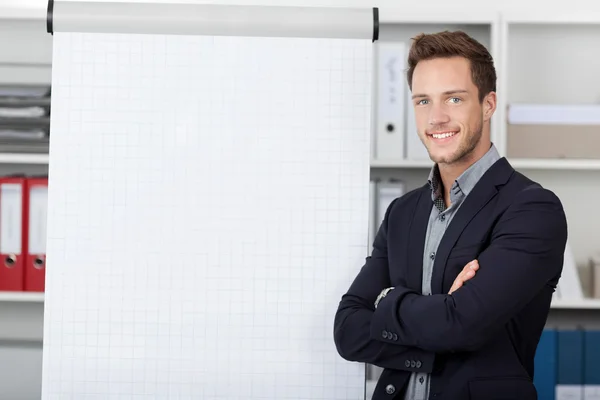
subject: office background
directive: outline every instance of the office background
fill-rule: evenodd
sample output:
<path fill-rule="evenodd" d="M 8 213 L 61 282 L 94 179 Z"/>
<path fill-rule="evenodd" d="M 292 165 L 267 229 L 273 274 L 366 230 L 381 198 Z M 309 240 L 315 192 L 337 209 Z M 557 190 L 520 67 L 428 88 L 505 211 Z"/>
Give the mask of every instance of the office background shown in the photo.
<path fill-rule="evenodd" d="M 439 0 L 427 2 L 427 6 L 401 5 L 391 0 L 374 2 L 358 0 L 263 1 L 241 0 L 221 3 L 344 6 L 379 6 L 390 10 L 383 15 L 379 47 L 375 55 L 377 77 L 374 82 L 376 104 L 371 169 L 374 224 L 378 222 L 379 210 L 389 198 L 424 184 L 431 164 L 414 145 L 415 135 L 404 135 L 410 128 L 410 115 L 401 94 L 390 101 L 390 91 L 406 90 L 392 78 L 392 60 L 408 47 L 410 37 L 422 32 L 460 29 L 472 34 L 490 49 L 495 59 L 499 78 L 499 105 L 493 124 L 493 139 L 502 154 L 507 156 L 516 168 L 556 192 L 565 205 L 569 224 L 569 242 L 579 286 L 565 287 L 553 304 L 546 334 L 539 348 L 547 368 L 541 370 L 540 392 L 548 399 L 556 398 L 553 386 L 570 383 L 576 387 L 599 382 L 587 372 L 583 354 L 596 354 L 598 362 L 589 361 L 588 369 L 600 368 L 600 339 L 584 333 L 600 329 L 600 242 L 597 235 L 600 218 L 594 207 L 600 192 L 600 60 L 600 6 L 597 1 L 578 0 L 552 5 L 540 0 L 491 2 L 484 6 L 477 0 L 460 0 L 452 4 Z M 46 2 L 35 0 L 0 0 L 0 87 L 11 84 L 12 98 L 0 100 L 0 176 L 19 174 L 42 176 L 48 173 L 48 136 L 37 136 L 48 129 L 49 97 L 52 61 L 52 38 L 45 30 Z M 0 290 L 0 366 L 0 399 L 36 399 L 40 397 L 44 291 L 23 286 L 22 290 Z M 17 104 L 12 100 L 15 89 L 33 86 L 39 88 Z M 379 370 L 370 367 L 369 378 L 375 380 Z"/>

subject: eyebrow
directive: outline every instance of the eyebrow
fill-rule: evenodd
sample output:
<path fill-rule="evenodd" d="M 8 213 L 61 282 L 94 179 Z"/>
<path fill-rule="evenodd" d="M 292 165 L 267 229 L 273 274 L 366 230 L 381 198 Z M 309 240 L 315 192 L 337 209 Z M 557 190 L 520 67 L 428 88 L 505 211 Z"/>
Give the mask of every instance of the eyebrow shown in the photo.
<path fill-rule="evenodd" d="M 446 91 L 442 94 L 446 95 L 449 95 L 461 93 L 468 93 L 468 91 L 466 90 L 460 89 L 457 89 L 453 90 Z M 426 97 L 428 96 L 425 94 L 413 94 L 411 99 Z"/>

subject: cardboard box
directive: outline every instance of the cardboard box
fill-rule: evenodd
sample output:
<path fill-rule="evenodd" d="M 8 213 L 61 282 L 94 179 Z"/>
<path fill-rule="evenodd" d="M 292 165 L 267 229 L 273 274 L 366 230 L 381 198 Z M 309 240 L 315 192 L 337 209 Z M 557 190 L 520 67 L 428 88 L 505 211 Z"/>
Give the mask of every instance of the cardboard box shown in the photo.
<path fill-rule="evenodd" d="M 600 159 L 600 124 L 596 125 L 538 124 L 507 124 L 507 157 L 512 158 L 579 159 Z"/>

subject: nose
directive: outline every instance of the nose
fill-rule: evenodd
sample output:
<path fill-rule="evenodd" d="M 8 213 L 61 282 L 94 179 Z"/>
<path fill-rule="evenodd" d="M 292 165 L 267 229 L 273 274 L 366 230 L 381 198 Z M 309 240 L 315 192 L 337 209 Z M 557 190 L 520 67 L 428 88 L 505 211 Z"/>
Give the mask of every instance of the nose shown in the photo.
<path fill-rule="evenodd" d="M 433 104 L 430 108 L 429 119 L 429 125 L 434 126 L 442 125 L 448 123 L 450 119 L 443 105 Z"/>

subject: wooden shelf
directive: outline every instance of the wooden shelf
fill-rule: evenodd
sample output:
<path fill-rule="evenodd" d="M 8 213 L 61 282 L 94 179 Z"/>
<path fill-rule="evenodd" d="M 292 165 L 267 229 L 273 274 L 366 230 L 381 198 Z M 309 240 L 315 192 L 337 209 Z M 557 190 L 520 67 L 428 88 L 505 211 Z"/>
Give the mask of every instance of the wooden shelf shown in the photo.
<path fill-rule="evenodd" d="M 0 291 L 0 302 L 30 302 L 28 303 L 37 302 L 44 302 L 44 293 L 36 292 L 18 292 Z"/>

